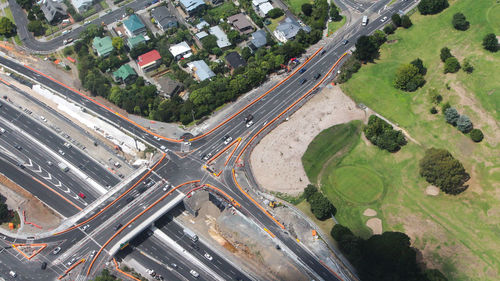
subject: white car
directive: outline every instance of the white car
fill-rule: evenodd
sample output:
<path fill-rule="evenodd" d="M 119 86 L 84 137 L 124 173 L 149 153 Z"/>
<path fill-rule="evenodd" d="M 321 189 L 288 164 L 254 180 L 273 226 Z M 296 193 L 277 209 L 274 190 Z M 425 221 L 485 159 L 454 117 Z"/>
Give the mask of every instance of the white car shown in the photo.
<path fill-rule="evenodd" d="M 40 116 L 40 118 L 42 121 L 47 122 L 46 118 L 44 116 Z"/>
<path fill-rule="evenodd" d="M 96 252 L 96 250 L 93 250 L 90 255 L 90 258 L 93 258 L 95 256 Z"/>
<path fill-rule="evenodd" d="M 213 258 L 210 254 L 206 253 L 205 252 L 204 256 L 206 259 L 210 261 L 214 259 Z"/>
<path fill-rule="evenodd" d="M 198 278 L 199 277 L 199 273 L 194 270 L 190 270 L 190 273 L 193 277 Z"/>
<path fill-rule="evenodd" d="M 91 226 L 87 224 L 87 225 L 84 226 L 80 229 L 83 231 L 87 230 L 87 229 Z"/>
<path fill-rule="evenodd" d="M 248 128 L 254 124 L 254 122 L 252 121 L 248 121 L 250 122 L 246 123 L 246 127 Z"/>
<path fill-rule="evenodd" d="M 61 150 L 57 150 L 59 151 L 57 152 L 63 156 L 65 155 L 65 152 Z"/>
<path fill-rule="evenodd" d="M 9 270 L 9 275 L 13 278 L 15 278 L 17 276 L 16 272 L 11 270 L 10 272 Z"/>
<path fill-rule="evenodd" d="M 225 145 L 227 145 L 233 140 L 232 137 L 228 137 L 224 142 Z"/>
<path fill-rule="evenodd" d="M 384 22 L 387 20 L 387 16 L 385 16 L 379 21 Z"/>
<path fill-rule="evenodd" d="M 163 188 L 163 191 L 168 191 L 172 186 L 171 185 L 167 183 Z"/>

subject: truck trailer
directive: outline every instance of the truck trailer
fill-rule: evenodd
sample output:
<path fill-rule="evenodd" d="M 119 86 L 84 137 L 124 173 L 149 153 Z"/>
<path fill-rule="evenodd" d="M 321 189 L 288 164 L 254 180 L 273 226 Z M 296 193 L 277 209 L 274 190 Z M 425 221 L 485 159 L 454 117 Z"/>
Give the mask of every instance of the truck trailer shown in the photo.
<path fill-rule="evenodd" d="M 183 231 L 185 235 L 186 235 L 194 242 L 198 241 L 198 236 L 191 230 L 187 228 L 184 228 Z"/>

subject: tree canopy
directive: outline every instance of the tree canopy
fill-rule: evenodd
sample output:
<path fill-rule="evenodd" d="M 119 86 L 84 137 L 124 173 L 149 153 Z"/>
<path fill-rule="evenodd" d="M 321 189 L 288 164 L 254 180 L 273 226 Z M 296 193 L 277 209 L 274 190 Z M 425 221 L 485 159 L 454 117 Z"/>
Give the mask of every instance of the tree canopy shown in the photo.
<path fill-rule="evenodd" d="M 392 126 L 380 118 L 375 115 L 370 115 L 368 123 L 364 130 L 365 135 L 370 142 L 382 149 L 386 150 L 390 152 L 395 152 L 399 150 L 403 146 L 407 143 L 405 138 L 401 131 L 394 130 Z"/>
<path fill-rule="evenodd" d="M 113 275 L 111 275 L 109 271 L 106 269 L 104 269 L 101 273 L 101 274 L 97 276 L 92 280 L 95 281 L 117 281 L 120 279 L 118 279 Z"/>
<path fill-rule="evenodd" d="M 470 24 L 469 23 L 466 19 L 465 15 L 462 13 L 455 13 L 453 16 L 452 23 L 453 27 L 458 30 L 464 31 L 468 29 Z"/>
<path fill-rule="evenodd" d="M 483 140 L 484 136 L 481 130 L 479 129 L 472 129 L 471 133 L 470 131 L 470 136 L 473 141 L 476 142 L 481 142 Z"/>
<path fill-rule="evenodd" d="M 5 17 L 1 17 L 0 20 L 0 35 L 10 37 L 16 34 L 16 27 L 12 21 L 9 18 Z"/>
<path fill-rule="evenodd" d="M 399 14 L 397 13 L 396 13 L 391 16 L 392 23 L 397 27 L 401 26 L 401 18 Z"/>
<path fill-rule="evenodd" d="M 311 16 L 313 9 L 313 5 L 309 3 L 305 3 L 301 6 L 301 10 L 303 14 L 307 16 Z"/>
<path fill-rule="evenodd" d="M 456 58 L 454 57 L 450 57 L 445 60 L 444 73 L 457 73 L 460 68 L 460 64 Z"/>
<path fill-rule="evenodd" d="M 498 39 L 497 39 L 495 34 L 493 33 L 489 33 L 483 38 L 483 42 L 482 44 L 484 48 L 485 49 L 492 52 L 496 52 L 498 49 L 499 48 Z"/>
<path fill-rule="evenodd" d="M 435 14 L 436 14 L 447 8 L 449 4 L 447 0 L 421 0 L 417 7 L 419 11 L 422 15 Z"/>
<path fill-rule="evenodd" d="M 420 170 L 420 176 L 424 177 L 426 181 L 440 188 L 444 192 L 448 194 L 456 195 L 466 190 L 468 186 L 463 185 L 471 178 L 465 170 L 462 164 L 456 159 L 447 150 L 443 149 L 429 148 L 425 153 L 419 164 Z"/>
<path fill-rule="evenodd" d="M 463 133 L 467 133 L 471 131 L 473 129 L 473 125 L 469 117 L 468 116 L 463 114 L 464 115 L 460 115 L 460 116 L 457 120 L 457 129 Z"/>
<path fill-rule="evenodd" d="M 452 55 L 450 49 L 446 47 L 443 47 L 440 51 L 440 58 L 442 62 L 445 62 L 447 58 L 452 57 Z"/>
<path fill-rule="evenodd" d="M 358 60 L 363 61 L 371 61 L 376 57 L 378 56 L 378 48 L 370 37 L 368 36 L 362 35 L 364 36 L 360 36 L 355 45 L 356 49 L 354 52 L 354 55 Z"/>
<path fill-rule="evenodd" d="M 279 17 L 283 15 L 284 15 L 284 13 L 282 9 L 278 8 L 274 8 L 272 9 L 268 12 L 267 16 L 274 19 Z M 311 10 L 312 12 L 312 9 Z"/>
<path fill-rule="evenodd" d="M 452 107 L 449 107 L 444 110 L 444 113 L 446 122 L 454 126 L 456 126 L 458 118 L 460 116 L 456 109 Z"/>
<path fill-rule="evenodd" d="M 422 70 L 418 67 L 411 63 L 409 64 L 403 64 L 397 69 L 395 79 L 393 83 L 395 88 L 405 91 L 410 92 L 415 91 L 419 87 L 420 87 L 426 82 L 421 73 Z M 418 61 L 414 62 L 418 64 Z"/>
<path fill-rule="evenodd" d="M 407 15 L 403 15 L 401 18 L 401 26 L 405 28 L 408 28 L 412 26 L 412 23 L 410 17 Z"/>

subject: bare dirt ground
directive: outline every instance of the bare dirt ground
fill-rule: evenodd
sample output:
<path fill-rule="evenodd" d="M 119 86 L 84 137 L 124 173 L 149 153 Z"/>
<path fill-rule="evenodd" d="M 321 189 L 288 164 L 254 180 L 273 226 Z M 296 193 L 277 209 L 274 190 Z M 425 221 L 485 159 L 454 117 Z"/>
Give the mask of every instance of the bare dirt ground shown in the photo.
<path fill-rule="evenodd" d="M 263 188 L 272 191 L 294 194 L 300 193 L 307 185 L 309 181 L 302 165 L 301 159 L 309 144 L 319 132 L 334 125 L 348 122 L 354 120 L 365 120 L 368 115 L 362 110 L 356 107 L 355 103 L 341 91 L 339 87 L 330 85 L 317 94 L 300 109 L 292 115 L 288 122 L 283 123 L 262 139 L 252 152 L 251 157 L 252 168 L 255 178 Z"/>
<path fill-rule="evenodd" d="M 9 209 L 18 211 L 22 221 L 22 211 L 25 211 L 26 219 L 28 221 L 36 224 L 42 227 L 41 229 L 28 225 L 24 225 L 21 230 L 24 233 L 30 234 L 33 233 L 45 232 L 54 228 L 60 225 L 61 217 L 28 192 L 4 176 L 0 174 L 0 194 L 6 198 L 6 203 Z"/>
<path fill-rule="evenodd" d="M 435 196 L 439 195 L 439 191 L 440 191 L 438 187 L 431 185 L 427 186 L 427 187 L 425 191 L 426 194 L 431 196 Z"/>
<path fill-rule="evenodd" d="M 197 218 L 190 215 L 179 216 L 176 218 L 197 232 L 200 236 L 202 240 L 209 242 L 211 246 L 215 248 L 244 271 L 258 274 L 258 280 L 307 280 L 307 276 L 297 268 L 291 260 L 280 251 L 275 249 L 273 242 L 268 234 L 244 217 L 239 215 L 234 215 L 231 211 L 227 209 L 222 212 L 210 201 L 205 200 L 202 202 L 197 202 L 196 206 L 200 207 Z"/>

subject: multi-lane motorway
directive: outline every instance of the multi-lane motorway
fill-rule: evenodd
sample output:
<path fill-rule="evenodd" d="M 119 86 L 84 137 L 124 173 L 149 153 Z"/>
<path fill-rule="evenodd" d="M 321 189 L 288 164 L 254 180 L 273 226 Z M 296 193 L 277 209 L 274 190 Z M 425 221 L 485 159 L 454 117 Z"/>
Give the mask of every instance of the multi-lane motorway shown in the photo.
<path fill-rule="evenodd" d="M 156 212 L 172 200 L 189 192 L 195 185 L 210 184 L 222 190 L 241 204 L 240 211 L 267 229 L 275 236 L 274 240 L 283 248 L 290 250 L 315 278 L 326 280 L 348 279 L 349 274 L 340 274 L 327 267 L 292 238 L 275 219 L 263 210 L 240 186 L 236 180 L 235 172 L 236 161 L 243 159 L 253 144 L 260 137 L 276 123 L 281 122 L 296 108 L 306 101 L 306 93 L 313 94 L 328 81 L 324 74 L 335 73 L 342 61 L 343 54 L 352 47 L 358 37 L 372 32 L 383 25 L 379 18 L 392 15 L 396 11 L 405 10 L 415 3 L 410 1 L 402 1 L 381 12 L 368 26 L 362 27 L 359 22 L 354 23 L 347 32 L 350 36 L 347 44 L 342 44 L 340 38 L 317 52 L 305 65 L 300 68 L 304 71 L 293 73 L 281 85 L 266 93 L 215 128 L 202 135 L 194 137 L 187 145 L 183 141 L 157 136 L 100 104 L 44 75 L 5 57 L 0 57 L 0 64 L 41 84 L 87 108 L 117 127 L 135 135 L 157 148 L 163 146 L 169 148 L 165 158 L 161 159 L 152 169 L 140 175 L 84 218 L 77 222 L 77 226 L 65 230 L 51 237 L 36 240 L 50 245 L 46 248 L 51 251 L 58 246 L 62 249 L 57 255 L 43 254 L 50 262 L 51 273 L 61 275 L 68 267 L 68 260 L 85 258 L 88 260 L 78 267 L 75 272 L 88 273 L 92 276 L 109 260 L 107 253 L 120 239 L 133 232 L 140 222 Z M 226 146 L 222 140 L 226 135 L 236 139 L 241 138 L 240 143 L 219 177 L 214 176 L 202 169 L 205 162 L 201 156 L 215 153 Z M 48 141 L 50 132 L 45 132 L 41 126 L 40 142 L 52 150 L 59 151 L 61 143 Z M 169 223 L 160 229 L 174 238 L 179 232 L 179 226 Z M 225 272 L 224 279 L 233 280 L 241 273 L 236 271 L 233 276 L 224 269 L 228 265 L 222 265 L 218 272 Z M 2 117 L 26 118 L 13 108 L 9 108 L 10 112 Z M 253 115 L 254 126 L 247 127 L 243 119 L 250 114 Z M 161 188 L 168 182 L 179 187 L 166 193 Z M 198 256 L 209 249 L 198 247 L 191 251 Z M 173 153 L 180 151 L 181 145 L 187 146 L 192 153 Z M 30 129 L 21 127 L 29 120 L 22 122 L 10 121 L 22 130 Z M 145 253 L 154 245 L 146 243 L 140 245 Z M 192 246 L 181 238 L 178 243 L 188 249 Z M 157 184 L 147 188 L 145 182 L 152 180 Z M 250 171 L 246 173 L 250 182 L 255 183 Z M 10 248 L 3 250 L 14 256 L 16 252 Z M 212 252 L 214 260 L 222 262 L 221 258 Z M 340 59 L 340 64 L 335 68 L 331 67 Z M 243 168 L 237 168 L 236 172 L 246 172 Z M 13 263 L 12 267 L 19 267 L 18 272 L 23 267 Z M 6 141 L 3 145 L 13 145 Z M 92 171 L 99 175 L 100 170 Z M 5 105 L 0 112 L 9 106 Z M 188 184 L 181 184 L 196 181 Z"/>

